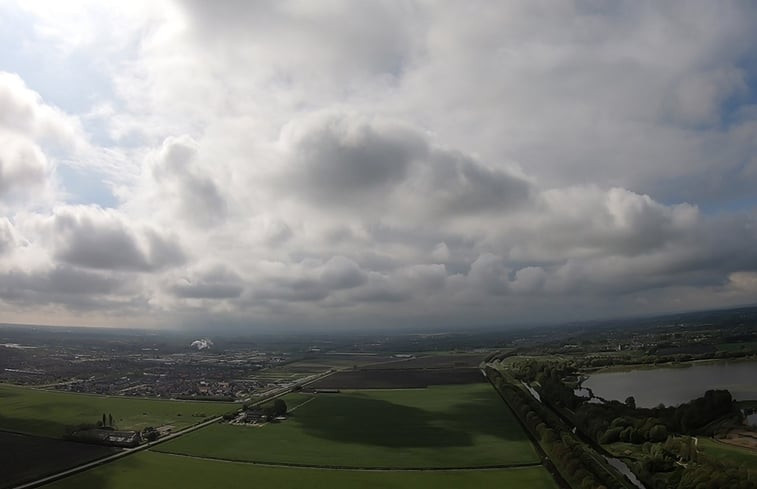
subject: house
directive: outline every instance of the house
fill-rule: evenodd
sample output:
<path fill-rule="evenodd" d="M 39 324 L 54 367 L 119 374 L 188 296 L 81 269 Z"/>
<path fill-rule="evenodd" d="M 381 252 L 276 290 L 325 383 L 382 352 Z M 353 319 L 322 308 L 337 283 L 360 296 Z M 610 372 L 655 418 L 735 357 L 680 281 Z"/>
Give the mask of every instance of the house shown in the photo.
<path fill-rule="evenodd" d="M 136 447 L 142 441 L 141 434 L 137 431 L 124 431 L 100 429 L 88 429 L 74 432 L 70 435 L 70 439 L 80 442 L 128 448 Z"/>

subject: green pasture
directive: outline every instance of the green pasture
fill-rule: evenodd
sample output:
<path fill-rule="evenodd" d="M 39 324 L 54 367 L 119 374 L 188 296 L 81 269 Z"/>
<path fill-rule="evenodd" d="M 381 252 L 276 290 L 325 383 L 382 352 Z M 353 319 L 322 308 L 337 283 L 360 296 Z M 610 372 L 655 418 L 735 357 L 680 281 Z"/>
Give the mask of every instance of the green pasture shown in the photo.
<path fill-rule="evenodd" d="M 111 414 L 118 429 L 140 429 L 149 426 L 173 425 L 176 430 L 202 421 L 206 418 L 216 416 L 237 408 L 234 403 L 199 402 L 100 396 L 48 391 L 4 384 L 0 384 L 0 430 L 4 430 L 51 437 L 60 437 L 65 434 L 67 427 L 88 423 L 95 423 L 102 418 L 102 414 Z"/>
<path fill-rule="evenodd" d="M 513 415 L 488 383 L 450 386 L 435 386 L 423 389 L 343 391 L 337 394 L 315 394 L 313 400 L 300 405 L 286 421 L 257 427 L 216 424 L 156 447 L 159 451 L 220 459 L 320 466 L 405 468 L 472 467 L 534 464 L 540 462 L 534 449 Z M 301 403 L 303 394 L 284 397 L 290 408 Z"/>
<path fill-rule="evenodd" d="M 738 342 L 736 343 L 721 343 L 717 345 L 717 349 L 721 351 L 729 352 L 752 351 L 757 350 L 757 342 Z"/>
<path fill-rule="evenodd" d="M 557 487 L 545 469 L 540 466 L 497 470 L 444 472 L 438 471 L 410 472 L 384 471 L 345 471 L 313 469 L 266 467 L 232 462 L 203 460 L 153 452 L 142 452 L 45 486 L 44 489 L 77 489 L 86 488 L 109 489 L 164 489 L 168 487 L 179 487 L 183 489 L 199 489 L 219 487 L 275 487 L 279 489 L 293 489 L 297 488 L 322 489 L 356 488 L 367 489 L 416 489 L 420 488 L 449 489 L 467 487 L 518 487 L 533 489 L 553 489 Z"/>
<path fill-rule="evenodd" d="M 726 444 L 707 438 L 699 437 L 697 446 L 700 452 L 705 454 L 706 456 L 727 462 L 739 465 L 744 465 L 752 475 L 757 476 L 757 451 Z"/>

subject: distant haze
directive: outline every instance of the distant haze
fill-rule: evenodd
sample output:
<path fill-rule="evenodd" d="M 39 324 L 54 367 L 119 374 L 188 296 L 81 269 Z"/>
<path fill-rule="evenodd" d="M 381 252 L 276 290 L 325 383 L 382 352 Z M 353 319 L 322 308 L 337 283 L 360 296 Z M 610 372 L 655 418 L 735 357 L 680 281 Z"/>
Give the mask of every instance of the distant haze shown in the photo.
<path fill-rule="evenodd" d="M 261 2 L 188 0 L 180 2 L 0 2 L 0 322 L 254 330 L 395 328 L 459 329 L 655 313 L 754 303 L 757 291 L 757 4 L 751 2 L 549 2 L 281 1 Z"/>

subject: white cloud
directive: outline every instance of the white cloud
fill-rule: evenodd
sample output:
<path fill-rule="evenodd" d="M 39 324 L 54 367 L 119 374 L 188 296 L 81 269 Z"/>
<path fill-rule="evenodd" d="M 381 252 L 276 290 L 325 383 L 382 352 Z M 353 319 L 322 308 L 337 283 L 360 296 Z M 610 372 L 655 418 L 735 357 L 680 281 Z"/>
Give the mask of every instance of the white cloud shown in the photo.
<path fill-rule="evenodd" d="M 757 182 L 757 111 L 754 107 L 754 7 L 730 2 L 716 9 L 708 1 L 661 5 L 630 2 L 616 5 L 466 2 L 431 6 L 424 2 L 325 2 L 315 6 L 295 0 L 256 5 L 232 1 L 219 5 L 190 1 L 155 5 L 135 3 L 122 12 L 38 5 L 29 8 L 38 30 L 28 39 L 67 61 L 84 55 L 111 84 L 112 93 L 98 93 L 86 113 L 69 115 L 47 103 L 16 74 L 0 74 L 0 264 L 0 297 L 16 315 L 33 302 L 56 314 L 123 322 L 122 318 L 200 323 L 212 315 L 216 323 L 349 325 L 360 323 L 470 325 L 638 312 L 640 301 L 651 311 L 744 302 L 757 264 L 753 190 Z M 110 210 L 91 202 L 69 206 L 60 164 L 102 173 L 119 200 Z M 69 293 L 59 287 L 67 281 L 77 285 Z M 737 212 L 733 200 L 747 201 Z"/>

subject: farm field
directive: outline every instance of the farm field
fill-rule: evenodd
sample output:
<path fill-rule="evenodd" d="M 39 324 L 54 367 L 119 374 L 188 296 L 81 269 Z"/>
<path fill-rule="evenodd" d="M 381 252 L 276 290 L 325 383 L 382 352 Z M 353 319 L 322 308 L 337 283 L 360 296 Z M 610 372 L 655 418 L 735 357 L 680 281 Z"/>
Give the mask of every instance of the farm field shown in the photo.
<path fill-rule="evenodd" d="M 752 475 L 757 476 L 757 451 L 755 451 L 718 442 L 701 436 L 698 440 L 698 449 L 707 456 L 729 462 L 741 465 L 742 464 L 747 468 Z"/>
<path fill-rule="evenodd" d="M 53 473 L 112 454 L 119 450 L 112 448 L 85 444 L 62 440 L 5 432 L 0 431 L 0 453 L 2 453 L 2 477 L 0 477 L 0 488 L 9 487 Z"/>
<path fill-rule="evenodd" d="M 180 487 L 184 489 L 200 489 L 215 487 L 274 487 L 282 489 L 290 489 L 306 487 L 310 489 L 332 489 L 347 488 L 376 489 L 380 488 L 409 489 L 425 488 L 448 489 L 467 487 L 522 487 L 532 489 L 553 489 L 557 487 L 546 470 L 540 466 L 497 470 L 444 472 L 436 471 L 417 472 L 328 470 L 256 466 L 251 464 L 196 459 L 149 451 L 137 454 L 89 471 L 44 486 L 45 489 L 74 489 L 87 488 L 110 489 L 164 489 L 168 487 Z"/>
<path fill-rule="evenodd" d="M 461 385 L 435 386 L 424 389 L 346 391 L 336 394 L 315 394 L 312 400 L 300 405 L 287 421 L 258 427 L 216 424 L 159 446 L 155 450 L 202 457 L 281 464 L 348 467 L 422 468 L 506 466 L 540 463 L 537 454 L 515 418 L 488 383 Z M 302 402 L 301 393 L 298 398 L 284 397 L 290 408 Z"/>
<path fill-rule="evenodd" d="M 397 368 L 401 369 L 418 368 L 477 368 L 482 361 L 490 354 L 488 353 L 439 353 L 431 355 L 422 355 L 414 358 L 404 359 L 396 359 L 392 361 L 383 363 L 377 363 L 366 366 L 366 368 L 375 368 L 384 369 Z"/>
<path fill-rule="evenodd" d="M 485 384 L 486 380 L 478 368 L 436 369 L 404 369 L 394 368 L 388 369 L 372 368 L 340 371 L 334 374 L 314 382 L 311 386 L 315 388 L 327 389 L 386 389 L 419 388 L 436 385 L 463 384 L 478 383 Z"/>
<path fill-rule="evenodd" d="M 141 429 L 148 426 L 174 425 L 176 430 L 201 422 L 205 418 L 222 414 L 236 407 L 233 403 L 198 402 L 112 397 L 47 391 L 4 384 L 0 384 L 0 430 L 4 430 L 57 438 L 65 435 L 67 427 L 75 426 L 84 423 L 96 423 L 104 413 L 112 414 L 118 429 Z"/>

